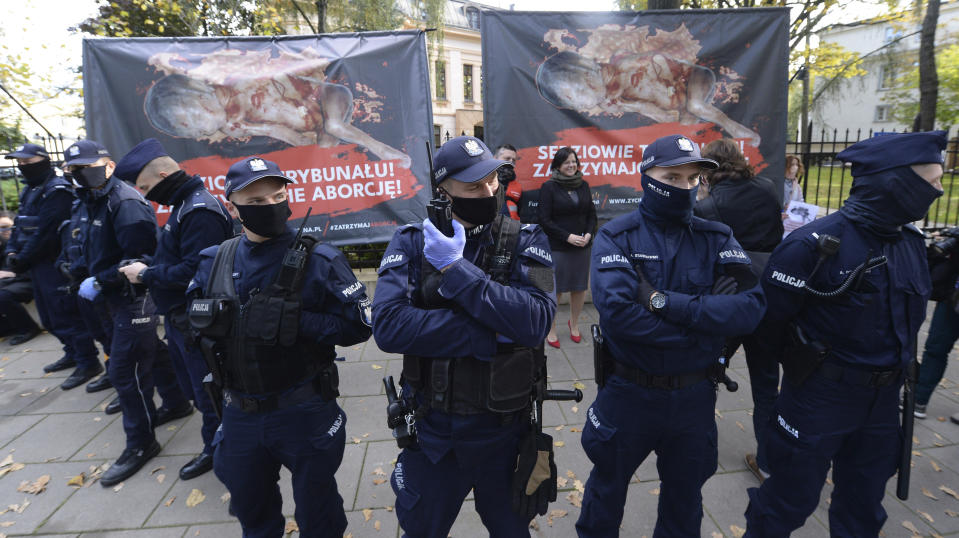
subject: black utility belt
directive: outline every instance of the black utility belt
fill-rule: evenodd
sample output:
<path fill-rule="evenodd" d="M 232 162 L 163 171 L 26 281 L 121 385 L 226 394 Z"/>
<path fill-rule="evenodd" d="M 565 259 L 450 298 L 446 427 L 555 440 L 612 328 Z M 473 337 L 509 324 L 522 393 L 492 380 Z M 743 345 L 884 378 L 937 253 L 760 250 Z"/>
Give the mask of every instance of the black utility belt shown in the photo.
<path fill-rule="evenodd" d="M 675 375 L 657 375 L 648 373 L 642 370 L 625 365 L 619 362 L 614 362 L 613 373 L 618 376 L 641 387 L 665 390 L 676 390 L 688 387 L 709 378 L 707 370 L 692 373 Z"/>
<path fill-rule="evenodd" d="M 901 378 L 902 368 L 898 368 L 872 371 L 843 366 L 829 362 L 823 362 L 817 371 L 824 377 L 833 381 L 851 384 L 878 388 L 897 384 Z"/>
<path fill-rule="evenodd" d="M 315 383 L 311 381 L 293 390 L 277 395 L 261 398 L 242 396 L 228 388 L 223 388 L 223 400 L 226 405 L 250 414 L 270 412 L 293 406 L 310 400 L 321 394 Z"/>

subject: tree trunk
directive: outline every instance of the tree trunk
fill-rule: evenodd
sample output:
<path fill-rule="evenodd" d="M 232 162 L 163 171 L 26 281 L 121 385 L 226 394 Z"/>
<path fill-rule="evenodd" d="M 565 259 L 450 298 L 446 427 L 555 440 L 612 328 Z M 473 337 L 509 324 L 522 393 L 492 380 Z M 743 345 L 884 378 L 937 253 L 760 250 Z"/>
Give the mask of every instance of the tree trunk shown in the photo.
<path fill-rule="evenodd" d="M 680 8 L 680 0 L 648 0 L 647 10 L 657 10 L 676 9 Z"/>
<path fill-rule="evenodd" d="M 321 34 L 326 32 L 325 19 L 328 1 L 327 0 L 316 0 L 315 3 L 317 18 L 317 32 Z"/>
<path fill-rule="evenodd" d="M 936 107 L 938 92 L 938 78 L 935 59 L 935 33 L 938 20 L 940 0 L 928 0 L 926 11 L 921 31 L 921 36 L 919 52 L 919 87 L 920 91 L 919 112 L 919 131 L 929 131 L 934 129 L 936 113 Z"/>

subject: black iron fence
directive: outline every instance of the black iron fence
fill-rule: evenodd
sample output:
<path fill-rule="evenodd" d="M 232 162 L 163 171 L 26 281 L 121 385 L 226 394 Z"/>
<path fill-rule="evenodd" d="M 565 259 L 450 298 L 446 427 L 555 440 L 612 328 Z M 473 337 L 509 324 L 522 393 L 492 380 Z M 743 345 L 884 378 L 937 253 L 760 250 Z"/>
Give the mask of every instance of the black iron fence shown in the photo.
<path fill-rule="evenodd" d="M 876 135 L 872 130 L 823 130 L 812 132 L 803 143 L 796 135 L 786 146 L 786 153 L 798 156 L 806 171 L 801 181 L 805 202 L 824 208 L 827 214 L 838 210 L 847 196 L 852 183 L 851 169 L 836 159 L 836 155 L 852 144 Z M 924 228 L 939 228 L 959 225 L 959 136 L 950 140 L 947 146 L 943 179 L 944 195 L 933 204 L 924 222 Z"/>

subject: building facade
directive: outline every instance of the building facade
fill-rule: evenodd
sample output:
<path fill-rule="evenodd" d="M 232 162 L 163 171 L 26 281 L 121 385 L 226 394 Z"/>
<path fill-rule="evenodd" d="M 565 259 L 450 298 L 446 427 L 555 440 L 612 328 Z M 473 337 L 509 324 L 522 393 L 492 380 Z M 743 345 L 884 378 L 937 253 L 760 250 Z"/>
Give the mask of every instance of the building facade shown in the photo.
<path fill-rule="evenodd" d="M 861 67 L 866 71 L 864 75 L 832 81 L 822 78 L 817 79 L 812 93 L 811 116 L 814 133 L 822 128 L 829 132 L 836 129 L 844 133 L 847 128 L 852 132 L 860 130 L 864 133 L 872 132 L 911 129 L 913 123 L 897 121 L 891 96 L 901 75 L 917 65 L 920 41 L 919 32 L 922 20 L 914 18 L 910 21 L 871 20 L 831 26 L 818 33 L 819 39 L 824 42 L 837 44 L 863 58 Z M 959 0 L 941 3 L 936 39 L 937 48 L 959 41 Z"/>

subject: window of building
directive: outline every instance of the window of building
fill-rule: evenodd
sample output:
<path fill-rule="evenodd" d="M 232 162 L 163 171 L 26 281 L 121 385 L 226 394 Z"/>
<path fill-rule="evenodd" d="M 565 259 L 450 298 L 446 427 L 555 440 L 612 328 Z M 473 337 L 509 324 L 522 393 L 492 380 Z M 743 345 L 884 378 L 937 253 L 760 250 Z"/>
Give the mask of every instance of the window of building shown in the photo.
<path fill-rule="evenodd" d="M 465 8 L 465 12 L 468 23 L 469 28 L 477 30 L 481 29 L 480 28 L 480 15 L 479 11 L 476 7 L 470 6 Z"/>
<path fill-rule="evenodd" d="M 891 105 L 880 105 L 875 108 L 874 122 L 887 122 L 891 121 Z"/>
<path fill-rule="evenodd" d="M 468 64 L 463 64 L 463 69 L 464 101 L 469 102 L 474 102 L 473 81 L 473 65 Z"/>
<path fill-rule="evenodd" d="M 434 124 L 433 127 L 434 144 L 434 148 L 439 148 L 442 144 L 442 127 L 438 124 Z"/>
<path fill-rule="evenodd" d="M 895 67 L 889 64 L 880 65 L 879 74 L 879 90 L 887 90 L 893 88 L 895 83 L 896 73 Z"/>
<path fill-rule="evenodd" d="M 445 61 L 437 60 L 435 63 L 435 94 L 437 100 L 447 100 L 446 68 L 445 67 Z"/>

